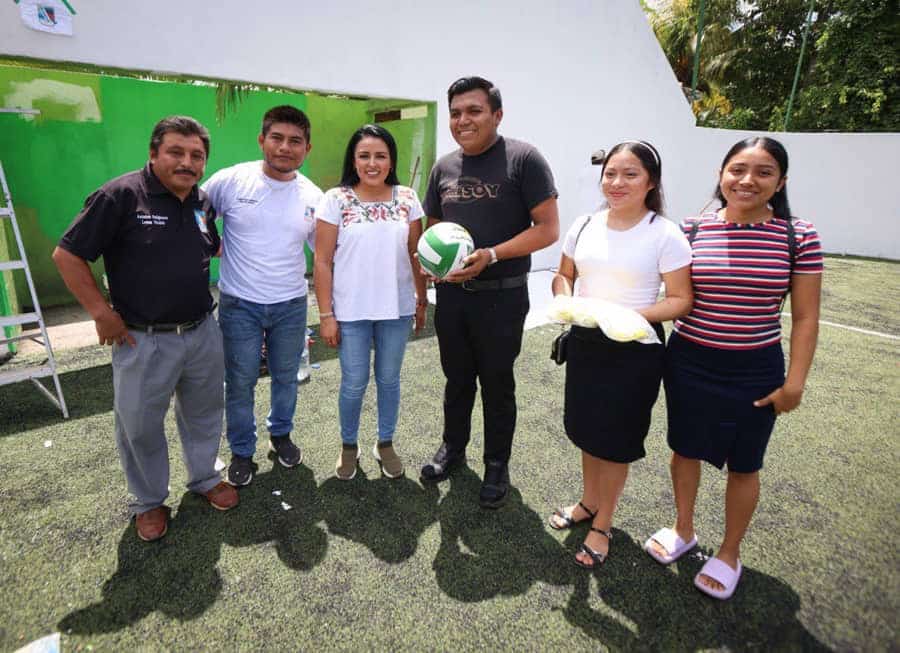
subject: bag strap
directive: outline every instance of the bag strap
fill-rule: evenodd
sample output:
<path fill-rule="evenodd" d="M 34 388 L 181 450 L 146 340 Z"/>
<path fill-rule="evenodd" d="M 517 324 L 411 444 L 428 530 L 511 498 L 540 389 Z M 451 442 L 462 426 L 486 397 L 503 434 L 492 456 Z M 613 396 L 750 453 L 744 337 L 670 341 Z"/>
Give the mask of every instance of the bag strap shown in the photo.
<path fill-rule="evenodd" d="M 693 244 L 699 230 L 700 222 L 699 216 L 692 224 L 687 237 L 689 244 Z"/>
<path fill-rule="evenodd" d="M 573 279 L 573 290 L 574 288 L 574 283 L 578 276 L 578 272 L 577 265 L 575 265 L 574 258 L 575 251 L 577 248 L 578 241 L 582 233 L 587 226 L 591 221 L 599 212 L 598 213 L 590 214 L 585 221 L 581 226 L 578 231 L 576 235 L 575 242 L 573 248 L 573 258 L 572 256 L 574 270 L 575 272 Z M 605 218 L 601 221 L 605 224 L 606 221 Z"/>
<path fill-rule="evenodd" d="M 593 216 L 593 214 L 587 216 L 587 218 L 582 225 L 576 235 L 575 241 L 573 249 L 573 254 L 576 247 L 577 249 L 577 244 L 580 237 L 582 233 L 590 221 Z"/>
<path fill-rule="evenodd" d="M 698 234 L 703 218 L 708 216 L 712 217 L 716 217 L 716 212 L 705 212 L 706 208 L 710 205 L 707 203 L 693 222 L 687 236 L 689 244 L 693 244 Z"/>
<path fill-rule="evenodd" d="M 783 295 L 779 309 L 779 313 L 783 312 L 786 300 L 791 291 L 792 282 L 792 278 L 795 266 L 796 248 L 795 229 L 792 216 L 788 216 L 786 219 L 787 242 L 789 258 L 789 272 L 787 289 Z"/>
<path fill-rule="evenodd" d="M 573 257 L 572 259 L 574 271 L 573 282 L 573 293 L 574 291 L 574 285 L 575 281 L 578 277 L 578 270 L 574 260 L 574 255 L 577 248 L 577 245 L 581 235 L 584 230 L 595 214 L 590 214 L 579 229 L 576 236 L 573 248 Z"/>
<path fill-rule="evenodd" d="M 796 235 L 793 217 L 788 217 L 786 226 L 787 232 L 790 272 L 792 275 L 795 266 L 796 252 Z"/>

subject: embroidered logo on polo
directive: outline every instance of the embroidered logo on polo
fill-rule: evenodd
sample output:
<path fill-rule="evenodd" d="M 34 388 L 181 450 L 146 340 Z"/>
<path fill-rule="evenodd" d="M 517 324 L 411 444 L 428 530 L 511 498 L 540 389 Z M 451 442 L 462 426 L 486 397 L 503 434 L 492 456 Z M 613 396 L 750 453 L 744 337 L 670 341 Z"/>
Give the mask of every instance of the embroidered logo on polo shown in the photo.
<path fill-rule="evenodd" d="M 194 209 L 194 215 L 199 229 L 202 234 L 208 234 L 207 219 L 205 211 L 201 209 Z"/>
<path fill-rule="evenodd" d="M 152 214 L 136 213 L 135 218 L 139 221 L 142 226 L 165 226 L 168 222 L 169 216 Z"/>
<path fill-rule="evenodd" d="M 304 219 L 308 222 L 314 221 L 315 215 L 315 207 L 307 206 L 304 212 Z"/>
<path fill-rule="evenodd" d="M 454 182 L 450 182 L 441 189 L 441 198 L 442 202 L 453 202 L 464 204 L 487 199 L 495 199 L 499 196 L 500 184 L 486 183 L 477 178 L 471 177 L 460 177 Z"/>

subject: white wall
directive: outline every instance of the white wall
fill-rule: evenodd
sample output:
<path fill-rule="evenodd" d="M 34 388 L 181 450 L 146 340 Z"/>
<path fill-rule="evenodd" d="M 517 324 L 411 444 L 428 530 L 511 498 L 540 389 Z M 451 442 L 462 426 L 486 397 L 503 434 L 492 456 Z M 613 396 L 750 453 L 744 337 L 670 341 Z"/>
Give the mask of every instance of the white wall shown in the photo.
<path fill-rule="evenodd" d="M 427 0 L 399 0 L 379 6 L 367 0 L 342 0 L 332 3 L 270 3 L 227 0 L 211 3 L 158 0 L 140 3 L 117 0 L 75 1 L 74 38 L 34 32 L 21 25 L 15 3 L 0 1 L 0 46 L 4 54 L 239 80 L 358 95 L 438 100 L 438 154 L 450 152 L 455 146 L 447 130 L 446 87 L 459 76 L 477 74 L 493 80 L 503 92 L 505 117 L 500 132 L 535 143 L 550 161 L 557 180 L 564 227 L 595 204 L 599 169 L 589 165 L 589 153 L 630 137 L 651 140 L 662 153 L 669 214 L 676 218 L 694 212 L 708 197 L 721 156 L 741 134 L 695 129 L 693 116 L 636 0 L 504 0 L 460 0 L 450 3 Z M 900 258 L 895 204 L 888 201 L 890 163 L 897 159 L 898 136 L 792 135 L 783 138 L 792 155 L 790 191 L 797 213 L 820 224 L 827 250 Z M 556 264 L 559 247 L 535 255 L 536 269 Z"/>

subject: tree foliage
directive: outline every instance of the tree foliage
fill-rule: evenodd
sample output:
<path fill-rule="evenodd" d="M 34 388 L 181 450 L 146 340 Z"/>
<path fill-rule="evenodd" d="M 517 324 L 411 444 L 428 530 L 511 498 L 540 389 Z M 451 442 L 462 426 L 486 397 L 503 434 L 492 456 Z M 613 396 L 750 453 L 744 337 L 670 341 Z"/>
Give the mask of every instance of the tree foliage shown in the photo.
<path fill-rule="evenodd" d="M 844 131 L 900 131 L 900 24 L 900 14 L 896 0 L 840 0 L 833 3 L 835 10 L 819 35 L 806 82 L 798 93 L 792 120 L 797 129 L 812 130 L 838 129 Z M 774 112 L 773 119 L 779 118 Z"/>
<path fill-rule="evenodd" d="M 645 5 L 645 10 L 649 14 L 651 23 L 658 39 L 663 46 L 675 74 L 685 88 L 691 85 L 694 56 L 697 42 L 698 16 L 701 0 L 670 0 L 655 9 Z M 706 86 L 711 82 L 720 81 L 723 70 L 718 64 L 732 49 L 731 23 L 739 17 L 738 0 L 706 0 L 705 24 L 701 46 L 703 57 L 700 78 Z"/>
<path fill-rule="evenodd" d="M 898 49 L 900 42 L 900 17 L 897 0 L 816 0 L 790 125 L 793 130 L 900 131 L 900 107 Z M 706 26 L 701 43 L 700 98 L 692 98 L 699 125 L 732 128 L 781 130 L 801 47 L 810 0 L 706 0 Z M 690 83 L 700 0 L 669 0 L 647 9 L 652 26 L 679 80 L 686 88 Z"/>

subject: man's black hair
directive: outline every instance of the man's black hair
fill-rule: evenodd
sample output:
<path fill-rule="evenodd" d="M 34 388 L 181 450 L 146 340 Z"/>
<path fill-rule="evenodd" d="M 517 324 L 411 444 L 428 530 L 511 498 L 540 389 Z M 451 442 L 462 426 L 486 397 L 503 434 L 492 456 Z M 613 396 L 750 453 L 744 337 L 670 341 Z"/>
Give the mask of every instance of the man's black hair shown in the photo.
<path fill-rule="evenodd" d="M 308 117 L 304 112 L 291 105 L 279 105 L 267 111 L 263 118 L 262 127 L 262 134 L 264 138 L 274 123 L 286 123 L 296 125 L 304 134 L 307 142 L 310 143 L 311 131 L 311 125 Z"/>
<path fill-rule="evenodd" d="M 155 126 L 151 134 L 150 147 L 150 152 L 157 153 L 166 133 L 177 133 L 184 136 L 198 136 L 201 140 L 204 146 L 207 158 L 209 157 L 210 147 L 210 139 L 208 131 L 203 125 L 193 118 L 188 116 L 169 116 L 159 121 Z"/>
<path fill-rule="evenodd" d="M 483 90 L 487 95 L 492 114 L 502 108 L 502 99 L 499 89 L 490 81 L 481 77 L 475 76 L 461 78 L 452 83 L 449 88 L 447 93 L 448 99 L 448 106 L 452 101 L 454 96 L 476 90 Z"/>

